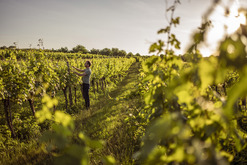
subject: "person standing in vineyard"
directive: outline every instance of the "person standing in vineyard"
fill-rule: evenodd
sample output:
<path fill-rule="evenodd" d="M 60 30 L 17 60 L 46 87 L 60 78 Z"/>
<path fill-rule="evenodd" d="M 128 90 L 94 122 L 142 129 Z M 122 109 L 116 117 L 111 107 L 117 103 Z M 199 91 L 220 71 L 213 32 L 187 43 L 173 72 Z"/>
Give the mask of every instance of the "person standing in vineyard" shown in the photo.
<path fill-rule="evenodd" d="M 73 71 L 73 73 L 77 74 L 79 76 L 83 76 L 83 97 L 85 100 L 85 105 L 87 110 L 88 110 L 90 106 L 89 91 L 90 86 L 90 82 L 91 68 L 90 70 L 91 63 L 90 61 L 86 61 L 85 64 L 86 69 L 79 69 L 73 66 L 72 67 L 78 71 L 77 73 L 76 71 Z M 84 73 L 78 73 L 78 72 L 82 72 Z"/>

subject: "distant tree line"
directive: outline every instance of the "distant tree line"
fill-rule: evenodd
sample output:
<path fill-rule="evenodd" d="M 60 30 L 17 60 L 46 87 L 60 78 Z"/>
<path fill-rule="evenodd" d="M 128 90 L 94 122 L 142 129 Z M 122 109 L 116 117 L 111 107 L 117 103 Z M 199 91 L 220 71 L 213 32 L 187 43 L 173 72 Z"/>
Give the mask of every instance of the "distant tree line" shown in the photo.
<path fill-rule="evenodd" d="M 140 54 L 138 53 L 134 54 L 131 52 L 128 53 L 124 50 L 120 50 L 117 48 L 112 48 L 96 49 L 94 48 L 90 50 L 86 49 L 83 45 L 78 45 L 75 47 L 71 49 L 73 50 L 70 50 L 66 47 L 62 47 L 59 49 L 53 51 L 62 52 L 67 52 L 76 53 L 91 54 L 113 56 L 122 56 L 120 57 L 129 56 L 140 56 Z"/>
<path fill-rule="evenodd" d="M 66 47 L 62 47 L 58 49 L 46 50 L 47 51 L 58 52 L 71 53 L 75 53 L 92 54 L 99 55 L 114 56 L 125 57 L 125 56 L 129 57 L 134 56 L 140 56 L 140 54 L 138 53 L 134 54 L 131 52 L 127 53 L 125 50 L 121 50 L 117 48 L 112 48 L 96 49 L 94 48 L 90 50 L 86 49 L 85 46 L 81 45 L 77 45 L 76 47 L 72 48 L 72 50 L 70 50 Z M 13 46 L 6 47 L 8 46 L 4 46 L 0 47 L 0 49 L 15 49 L 18 47 L 11 45 Z"/>

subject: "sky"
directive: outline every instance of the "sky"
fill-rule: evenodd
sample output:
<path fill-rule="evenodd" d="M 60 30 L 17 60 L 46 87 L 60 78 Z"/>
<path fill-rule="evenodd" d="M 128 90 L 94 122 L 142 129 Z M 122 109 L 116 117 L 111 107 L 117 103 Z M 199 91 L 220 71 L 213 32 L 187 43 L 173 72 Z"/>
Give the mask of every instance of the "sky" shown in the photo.
<path fill-rule="evenodd" d="M 138 53 L 144 55 L 148 55 L 150 45 L 159 39 L 166 40 L 166 36 L 158 35 L 156 31 L 169 25 L 166 17 L 166 8 L 171 4 L 172 0 L 41 0 L 0 0 L 0 46 L 11 46 L 16 41 L 19 48 L 29 48 L 31 43 L 32 48 L 38 48 L 38 39 L 42 38 L 44 43 L 44 47 L 48 49 L 58 49 L 62 47 L 67 47 L 71 49 L 77 45 L 83 45 L 89 50 L 93 48 L 97 49 L 110 48 L 118 48 L 127 52 Z M 172 31 L 181 43 L 181 50 L 176 53 L 184 53 L 191 42 L 191 35 L 201 24 L 202 17 L 212 3 L 210 0 L 180 0 L 181 4 L 176 7 L 175 16 L 180 16 L 180 24 Z M 247 6 L 246 0 L 236 0 L 239 6 Z M 214 22 L 219 22 L 216 18 Z"/>

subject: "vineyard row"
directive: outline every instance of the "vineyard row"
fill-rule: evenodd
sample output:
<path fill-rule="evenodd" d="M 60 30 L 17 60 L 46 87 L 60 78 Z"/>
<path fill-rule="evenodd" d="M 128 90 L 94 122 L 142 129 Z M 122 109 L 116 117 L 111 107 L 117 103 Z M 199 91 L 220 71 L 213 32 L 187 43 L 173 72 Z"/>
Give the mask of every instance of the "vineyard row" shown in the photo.
<path fill-rule="evenodd" d="M 63 91 L 67 110 L 69 101 L 70 105 L 73 105 L 72 96 L 72 89 L 75 89 L 75 95 L 76 93 L 76 88 L 82 84 L 82 77 L 72 74 L 70 71 L 71 66 L 83 69 L 86 60 L 90 60 L 92 64 L 91 68 L 92 72 L 91 79 L 91 86 L 94 93 L 99 91 L 99 88 L 104 89 L 109 82 L 116 82 L 119 78 L 123 76 L 135 60 L 135 58 L 95 58 L 91 59 L 71 58 L 67 58 L 64 54 L 60 60 L 56 60 L 43 52 L 21 52 L 8 50 L 1 52 L 1 57 L 8 57 L 0 60 L 0 98 L 3 102 L 4 106 L 4 110 L 8 126 L 11 131 L 12 138 L 16 136 L 12 125 L 12 118 L 10 106 L 10 103 L 22 104 L 23 102 L 28 101 L 33 114 L 35 116 L 34 100 L 36 97 L 43 96 L 46 92 L 54 98 L 58 91 Z M 67 89 L 69 92 L 69 99 L 67 99 Z M 26 58 L 20 58 L 20 55 Z"/>

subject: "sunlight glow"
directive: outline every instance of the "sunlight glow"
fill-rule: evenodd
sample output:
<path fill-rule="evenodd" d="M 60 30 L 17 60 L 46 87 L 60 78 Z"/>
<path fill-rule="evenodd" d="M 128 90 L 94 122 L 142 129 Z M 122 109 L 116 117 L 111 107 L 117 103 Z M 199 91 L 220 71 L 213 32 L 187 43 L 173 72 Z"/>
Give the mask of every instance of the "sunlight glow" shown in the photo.
<path fill-rule="evenodd" d="M 244 14 L 238 12 L 238 8 L 239 8 L 237 4 L 236 3 L 230 8 L 230 12 L 229 14 L 226 18 L 225 24 L 227 28 L 227 34 L 231 34 L 235 32 L 236 32 L 236 31 L 240 26 L 240 24 L 246 24 L 246 19 Z"/>
<path fill-rule="evenodd" d="M 225 15 L 225 8 L 221 6 L 216 6 L 215 8 L 215 12 L 211 15 L 209 19 L 212 21 L 212 26 L 209 30 L 207 34 L 207 44 L 202 46 L 200 50 L 204 57 L 205 56 L 209 56 L 217 52 L 217 47 L 219 42 L 223 39 L 225 35 L 230 35 L 234 33 L 240 28 L 240 24 L 246 24 L 246 18 L 244 14 L 239 12 L 239 4 L 237 0 L 235 0 L 231 7 L 230 6 L 228 15 Z"/>

